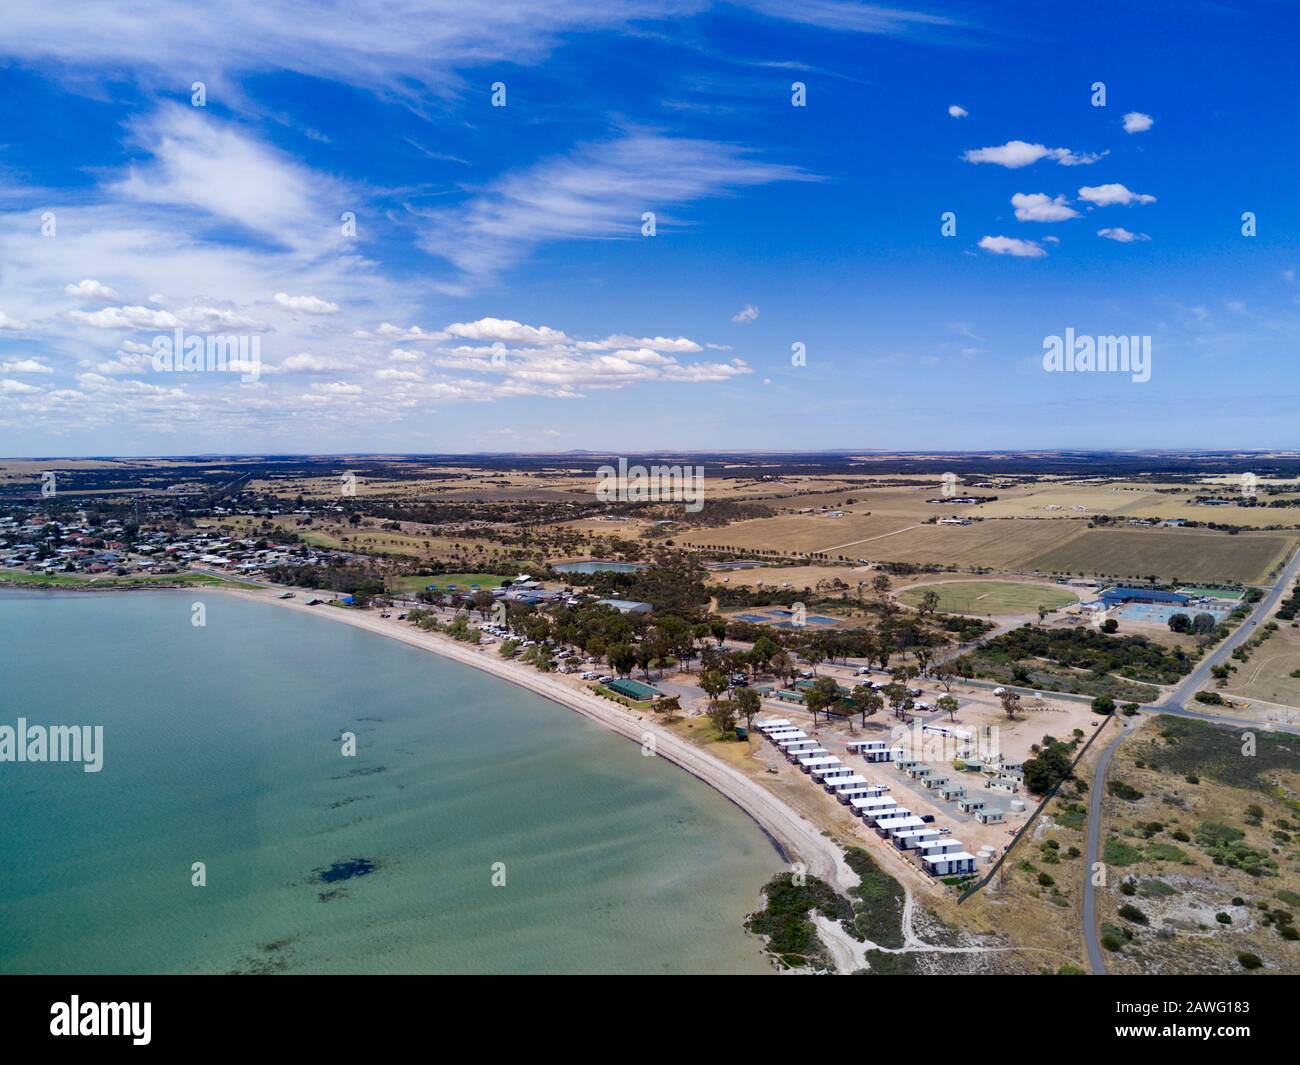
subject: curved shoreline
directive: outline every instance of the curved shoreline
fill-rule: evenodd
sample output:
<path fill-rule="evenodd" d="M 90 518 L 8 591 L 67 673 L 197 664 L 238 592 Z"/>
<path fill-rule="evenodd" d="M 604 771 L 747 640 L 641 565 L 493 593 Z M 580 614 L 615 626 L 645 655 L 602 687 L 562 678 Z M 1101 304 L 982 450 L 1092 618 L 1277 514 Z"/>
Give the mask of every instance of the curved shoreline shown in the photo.
<path fill-rule="evenodd" d="M 225 595 L 296 610 L 312 616 L 324 616 L 429 651 L 504 679 L 591 719 L 639 745 L 652 738 L 656 753 L 706 784 L 740 808 L 767 834 L 787 861 L 801 860 L 809 872 L 845 893 L 860 880 L 846 864 L 839 846 L 822 834 L 819 828 L 751 779 L 649 719 L 635 715 L 599 697 L 571 687 L 532 669 L 438 635 L 371 615 L 331 607 L 312 608 L 297 600 L 281 600 L 271 595 L 245 590 L 212 588 Z"/>

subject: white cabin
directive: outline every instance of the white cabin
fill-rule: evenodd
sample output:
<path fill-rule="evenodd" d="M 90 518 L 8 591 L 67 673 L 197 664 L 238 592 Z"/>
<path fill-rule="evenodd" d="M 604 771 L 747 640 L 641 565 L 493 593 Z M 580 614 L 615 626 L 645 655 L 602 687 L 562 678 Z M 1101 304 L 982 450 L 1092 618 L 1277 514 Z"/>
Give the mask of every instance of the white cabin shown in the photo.
<path fill-rule="evenodd" d="M 887 837 L 895 830 L 914 828 L 918 829 L 924 828 L 926 823 L 919 817 L 911 814 L 901 814 L 897 816 L 877 819 L 874 826 L 878 834 L 883 837 Z"/>
<path fill-rule="evenodd" d="M 921 862 L 923 867 L 929 875 L 938 876 L 955 875 L 974 872 L 976 860 L 974 856 L 964 851 L 956 851 L 942 854 L 923 856 Z"/>
<path fill-rule="evenodd" d="M 960 851 L 964 848 L 961 841 L 948 837 L 939 837 L 920 842 L 916 848 L 922 857 L 930 856 Z"/>
<path fill-rule="evenodd" d="M 923 842 L 940 838 L 940 834 L 938 829 L 930 827 L 919 829 L 912 829 L 892 832 L 890 837 L 896 848 L 900 850 L 916 849 Z"/>

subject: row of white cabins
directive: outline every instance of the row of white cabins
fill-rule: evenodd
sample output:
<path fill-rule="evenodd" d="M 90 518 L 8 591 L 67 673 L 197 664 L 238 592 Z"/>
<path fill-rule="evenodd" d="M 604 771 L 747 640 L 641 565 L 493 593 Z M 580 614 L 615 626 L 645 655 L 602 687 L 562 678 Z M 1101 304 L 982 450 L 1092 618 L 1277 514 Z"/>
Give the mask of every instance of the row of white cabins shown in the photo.
<path fill-rule="evenodd" d="M 922 868 L 932 876 L 949 876 L 975 872 L 976 858 L 964 850 L 961 841 L 951 838 L 947 828 L 940 828 L 904 807 L 886 794 L 890 789 L 887 785 L 873 784 L 854 767 L 845 764 L 797 726 L 784 718 L 757 722 L 756 727 L 794 764 L 824 787 L 826 791 L 848 806 L 882 837 L 888 839 L 900 852 L 915 851 Z M 921 765 L 901 760 L 902 748 L 891 748 L 881 740 L 858 740 L 848 744 L 850 752 L 861 753 L 868 762 L 896 761 L 900 767 Z M 985 809 L 981 799 L 978 810 Z"/>

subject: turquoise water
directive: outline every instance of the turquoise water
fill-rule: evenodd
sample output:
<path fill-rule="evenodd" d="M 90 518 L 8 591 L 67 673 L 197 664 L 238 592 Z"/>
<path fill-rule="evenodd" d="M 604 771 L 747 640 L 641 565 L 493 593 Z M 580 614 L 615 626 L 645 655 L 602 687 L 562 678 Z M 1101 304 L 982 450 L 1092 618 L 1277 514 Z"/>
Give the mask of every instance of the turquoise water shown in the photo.
<path fill-rule="evenodd" d="M 590 574 L 604 572 L 620 572 L 625 573 L 636 572 L 645 568 L 642 564 L 611 561 L 585 561 L 581 562 L 557 564 L 550 567 L 557 572 Z"/>
<path fill-rule="evenodd" d="M 499 679 L 385 638 L 321 618 L 201 591 L 88 594 L 0 590 L 0 723 L 103 724 L 103 770 L 89 775 L 76 765 L 0 763 L 0 972 L 770 972 L 758 943 L 741 928 L 763 882 L 781 867 L 778 854 L 752 820 L 700 782 L 574 713 Z M 371 873 L 325 882 L 320 873 L 357 859 L 375 863 Z M 340 755 L 343 731 L 359 737 L 356 758 Z M 195 861 L 206 862 L 207 887 L 190 885 Z M 190 625 L 194 601 L 206 603 L 207 626 Z M 504 863 L 505 886 L 492 887 L 493 863 Z"/>

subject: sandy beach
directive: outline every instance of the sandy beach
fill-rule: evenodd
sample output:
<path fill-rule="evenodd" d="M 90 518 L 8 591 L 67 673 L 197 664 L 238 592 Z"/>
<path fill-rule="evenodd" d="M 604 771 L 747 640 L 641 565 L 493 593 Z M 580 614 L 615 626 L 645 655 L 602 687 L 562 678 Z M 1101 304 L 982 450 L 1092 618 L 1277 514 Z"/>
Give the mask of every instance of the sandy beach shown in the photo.
<path fill-rule="evenodd" d="M 844 861 L 841 851 L 816 825 L 750 779 L 658 725 L 651 714 L 635 712 L 520 663 L 500 658 L 494 645 L 476 648 L 393 619 L 383 619 L 375 614 L 325 606 L 308 607 L 302 599 L 286 600 L 275 598 L 281 589 L 258 591 L 214 588 L 224 594 L 324 617 L 391 638 L 493 674 L 586 716 L 641 746 L 651 736 L 656 753 L 714 788 L 746 812 L 775 840 L 790 862 L 801 862 L 809 873 L 845 892 L 860 880 Z"/>

